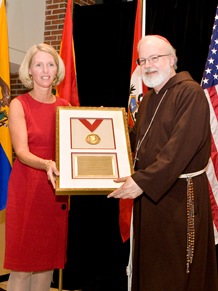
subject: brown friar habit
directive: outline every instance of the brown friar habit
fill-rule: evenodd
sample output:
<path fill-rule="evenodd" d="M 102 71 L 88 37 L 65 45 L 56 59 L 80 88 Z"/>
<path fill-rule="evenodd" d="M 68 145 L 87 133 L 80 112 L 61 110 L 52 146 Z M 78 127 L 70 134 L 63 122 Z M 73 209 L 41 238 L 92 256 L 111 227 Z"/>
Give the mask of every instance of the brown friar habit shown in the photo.
<path fill-rule="evenodd" d="M 181 72 L 172 77 L 157 95 L 152 88 L 147 92 L 140 105 L 136 123 L 134 128 L 130 135 L 134 151 L 137 141 L 141 140 L 147 129 L 162 96 L 165 95 L 151 126 L 138 151 L 135 173 L 131 176 L 137 184 L 142 188 L 144 193 L 135 199 L 133 216 L 134 220 L 134 238 L 132 291 L 218 291 L 215 245 L 207 177 L 205 173 L 193 178 L 194 194 L 195 231 L 194 256 L 189 273 L 186 272 L 187 234 L 187 180 L 178 178 L 181 174 L 199 171 L 206 167 L 210 156 L 211 142 L 208 102 L 202 89 L 192 78 L 188 72 Z"/>

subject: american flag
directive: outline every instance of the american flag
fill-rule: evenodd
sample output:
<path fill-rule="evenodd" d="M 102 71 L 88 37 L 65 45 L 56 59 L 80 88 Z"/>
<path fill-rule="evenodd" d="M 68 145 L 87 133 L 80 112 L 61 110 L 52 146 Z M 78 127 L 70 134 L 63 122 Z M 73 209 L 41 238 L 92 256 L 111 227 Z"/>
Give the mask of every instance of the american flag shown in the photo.
<path fill-rule="evenodd" d="M 210 108 L 210 119 L 212 146 L 211 154 L 207 170 L 207 176 L 209 181 L 210 195 L 212 211 L 214 227 L 215 240 L 215 244 L 218 244 L 218 151 L 217 153 L 218 145 L 218 5 L 217 7 L 214 24 L 213 26 L 212 33 L 211 41 L 208 55 L 202 80 L 201 85 L 206 95 Z"/>

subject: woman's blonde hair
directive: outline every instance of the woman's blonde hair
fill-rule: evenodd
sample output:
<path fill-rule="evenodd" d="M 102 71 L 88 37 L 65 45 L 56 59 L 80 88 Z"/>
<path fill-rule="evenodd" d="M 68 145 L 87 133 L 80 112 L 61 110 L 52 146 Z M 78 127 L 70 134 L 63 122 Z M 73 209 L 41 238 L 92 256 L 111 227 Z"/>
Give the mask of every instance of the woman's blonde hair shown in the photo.
<path fill-rule="evenodd" d="M 52 84 L 54 86 L 58 85 L 64 78 L 65 74 L 65 67 L 63 61 L 55 49 L 50 45 L 44 43 L 40 43 L 42 44 L 34 45 L 29 48 L 20 66 L 19 71 L 19 78 L 22 83 L 26 88 L 31 89 L 33 88 L 33 82 L 32 77 L 29 73 L 29 69 L 32 61 L 33 56 L 39 51 L 47 52 L 48 53 L 52 55 L 57 66 L 57 74 Z"/>

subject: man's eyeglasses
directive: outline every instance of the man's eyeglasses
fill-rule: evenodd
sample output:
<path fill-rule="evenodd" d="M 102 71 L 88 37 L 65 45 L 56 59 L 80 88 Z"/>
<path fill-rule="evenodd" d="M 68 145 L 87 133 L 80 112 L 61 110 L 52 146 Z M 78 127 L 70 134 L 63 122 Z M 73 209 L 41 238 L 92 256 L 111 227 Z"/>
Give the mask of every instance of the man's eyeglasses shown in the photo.
<path fill-rule="evenodd" d="M 153 56 L 146 58 L 138 58 L 136 61 L 137 64 L 141 66 L 145 65 L 147 60 L 148 62 L 148 63 L 152 64 L 158 62 L 160 57 L 169 56 L 169 54 L 164 54 L 166 55 L 161 55 Z"/>

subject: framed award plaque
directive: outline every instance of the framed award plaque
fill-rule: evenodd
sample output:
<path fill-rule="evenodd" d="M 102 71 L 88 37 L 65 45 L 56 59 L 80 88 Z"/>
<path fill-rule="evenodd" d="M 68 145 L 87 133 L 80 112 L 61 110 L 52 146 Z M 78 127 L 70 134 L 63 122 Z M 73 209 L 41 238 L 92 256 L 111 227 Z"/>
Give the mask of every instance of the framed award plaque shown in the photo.
<path fill-rule="evenodd" d="M 132 155 L 131 153 L 126 113 L 125 108 L 101 107 L 70 107 L 57 107 L 56 122 L 56 163 L 60 173 L 56 180 L 56 195 L 87 195 L 108 194 L 122 184 L 114 182 L 114 179 L 131 175 L 133 171 Z"/>

